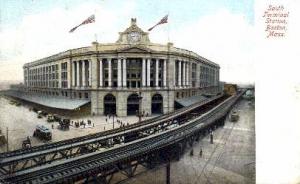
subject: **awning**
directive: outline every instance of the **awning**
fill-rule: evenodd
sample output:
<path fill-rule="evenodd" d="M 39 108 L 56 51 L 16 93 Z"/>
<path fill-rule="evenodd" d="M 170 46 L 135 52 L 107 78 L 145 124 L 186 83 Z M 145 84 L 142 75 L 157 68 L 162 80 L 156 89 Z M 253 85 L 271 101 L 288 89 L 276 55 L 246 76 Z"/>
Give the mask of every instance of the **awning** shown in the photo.
<path fill-rule="evenodd" d="M 185 107 L 192 105 L 196 103 L 201 102 L 207 99 L 208 98 L 201 95 L 197 95 L 199 96 L 193 96 L 185 98 L 175 100 L 176 102 Z"/>
<path fill-rule="evenodd" d="M 24 100 L 35 103 L 45 106 L 49 107 L 54 108 L 62 109 L 73 110 L 82 106 L 90 102 L 90 99 L 70 99 L 57 97 L 51 96 L 46 96 L 30 95 L 22 92 L 14 91 L 7 91 L 5 94 L 9 96 L 10 96 Z"/>

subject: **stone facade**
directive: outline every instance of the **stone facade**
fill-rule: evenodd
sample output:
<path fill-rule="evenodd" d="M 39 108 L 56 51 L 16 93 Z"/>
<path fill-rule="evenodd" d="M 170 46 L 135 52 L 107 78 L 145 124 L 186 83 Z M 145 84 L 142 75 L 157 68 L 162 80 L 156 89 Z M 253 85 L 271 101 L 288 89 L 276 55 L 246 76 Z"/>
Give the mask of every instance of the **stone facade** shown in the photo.
<path fill-rule="evenodd" d="M 131 112 L 129 107 L 149 115 L 153 113 L 166 113 L 174 110 L 174 101 L 179 98 L 187 97 L 204 93 L 217 93 L 219 89 L 219 72 L 220 66 L 202 57 L 191 51 L 174 47 L 171 42 L 166 45 L 151 43 L 148 36 L 149 33 L 145 32 L 137 26 L 135 18 L 131 20 L 131 26 L 121 33 L 116 43 L 104 44 L 93 42 L 91 46 L 66 51 L 24 65 L 24 83 L 27 87 L 27 91 L 32 94 L 58 96 L 63 98 L 90 99 L 91 103 L 91 114 L 100 115 L 107 113 L 115 113 L 119 116 L 127 116 Z"/>

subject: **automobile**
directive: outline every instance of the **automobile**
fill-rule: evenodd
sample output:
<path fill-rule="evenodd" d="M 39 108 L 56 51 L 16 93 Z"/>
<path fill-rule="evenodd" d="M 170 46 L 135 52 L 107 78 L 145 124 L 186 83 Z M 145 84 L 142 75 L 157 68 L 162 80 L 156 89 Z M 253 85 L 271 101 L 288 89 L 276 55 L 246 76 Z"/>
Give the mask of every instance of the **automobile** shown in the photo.
<path fill-rule="evenodd" d="M 37 111 L 37 116 L 38 118 L 42 118 L 43 116 L 42 115 L 42 111 Z"/>
<path fill-rule="evenodd" d="M 39 110 L 37 108 L 33 107 L 32 109 L 34 112 L 38 112 Z"/>
<path fill-rule="evenodd" d="M 60 122 L 61 121 L 61 117 L 59 115 L 55 114 L 53 114 L 54 120 L 55 121 Z"/>
<path fill-rule="evenodd" d="M 26 140 L 23 140 L 22 145 L 23 150 L 24 149 L 31 148 L 31 142 L 29 138 L 28 136 Z"/>
<path fill-rule="evenodd" d="M 41 113 L 43 116 L 47 116 L 49 114 L 45 111 L 41 111 L 43 112 Z"/>
<path fill-rule="evenodd" d="M 54 122 L 55 120 L 53 115 L 52 114 L 48 114 L 47 117 L 47 122 Z"/>
<path fill-rule="evenodd" d="M 33 136 L 39 138 L 39 139 L 48 141 L 52 139 L 52 134 L 50 130 L 51 129 L 49 129 L 46 127 L 42 125 L 37 125 L 35 130 L 34 131 Z"/>
<path fill-rule="evenodd" d="M 62 130 L 68 130 L 70 125 L 70 119 L 62 119 L 59 123 L 59 128 Z"/>
<path fill-rule="evenodd" d="M 230 114 L 229 120 L 232 122 L 237 122 L 239 118 L 239 116 L 237 112 L 238 111 L 233 110 Z"/>

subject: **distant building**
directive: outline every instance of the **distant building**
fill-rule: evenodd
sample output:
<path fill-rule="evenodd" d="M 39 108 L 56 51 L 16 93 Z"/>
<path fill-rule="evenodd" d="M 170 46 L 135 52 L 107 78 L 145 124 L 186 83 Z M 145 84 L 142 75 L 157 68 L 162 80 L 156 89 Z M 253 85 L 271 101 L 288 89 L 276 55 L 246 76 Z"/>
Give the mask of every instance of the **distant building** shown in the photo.
<path fill-rule="evenodd" d="M 225 94 L 231 95 L 235 95 L 236 94 L 238 89 L 237 90 L 237 85 L 235 84 L 225 83 L 224 86 L 224 90 Z"/>
<path fill-rule="evenodd" d="M 115 113 L 119 116 L 124 116 L 137 113 L 141 104 L 141 111 L 146 114 L 159 113 L 166 113 L 174 110 L 174 103 L 178 99 L 200 95 L 203 93 L 215 93 L 219 92 L 219 65 L 208 60 L 191 51 L 174 47 L 172 43 L 164 44 L 151 43 L 148 36 L 149 33 L 144 31 L 137 26 L 136 19 L 132 19 L 130 27 L 124 31 L 119 33 L 119 39 L 114 43 L 104 44 L 93 42 L 91 46 L 68 50 L 24 65 L 24 84 L 26 88 L 24 98 L 29 95 L 33 98 L 32 96 L 46 97 L 47 103 L 41 101 L 40 103 L 47 106 L 64 109 L 72 109 L 91 102 L 91 113 L 100 115 L 104 114 Z M 143 97 L 139 103 L 139 93 Z"/>

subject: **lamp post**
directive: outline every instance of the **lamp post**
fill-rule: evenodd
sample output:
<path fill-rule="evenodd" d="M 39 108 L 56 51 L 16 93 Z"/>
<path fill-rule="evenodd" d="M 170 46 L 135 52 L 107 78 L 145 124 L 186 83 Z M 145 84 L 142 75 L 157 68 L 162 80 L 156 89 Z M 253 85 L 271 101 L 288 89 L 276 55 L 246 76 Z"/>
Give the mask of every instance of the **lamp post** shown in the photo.
<path fill-rule="evenodd" d="M 8 153 L 9 149 L 9 144 L 8 140 L 9 142 L 8 137 L 8 127 L 6 127 L 6 131 L 7 139 L 7 145 L 6 150 Z"/>
<path fill-rule="evenodd" d="M 113 130 L 114 128 L 114 118 L 115 114 L 112 114 L 113 122 Z"/>

